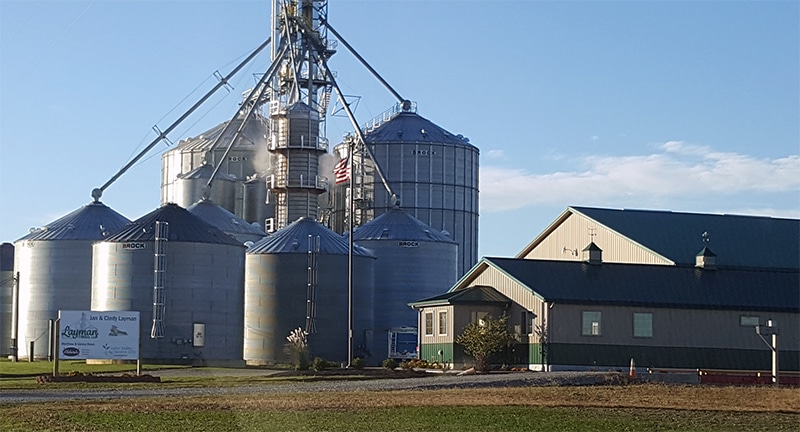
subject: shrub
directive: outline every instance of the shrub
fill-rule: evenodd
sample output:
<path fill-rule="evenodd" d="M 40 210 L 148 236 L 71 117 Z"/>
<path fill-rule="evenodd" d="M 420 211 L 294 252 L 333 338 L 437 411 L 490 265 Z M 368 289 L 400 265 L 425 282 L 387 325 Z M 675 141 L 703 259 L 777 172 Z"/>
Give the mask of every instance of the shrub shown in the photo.
<path fill-rule="evenodd" d="M 329 364 L 330 363 L 320 357 L 315 357 L 315 358 L 312 364 L 312 368 L 317 371 L 321 371 L 328 368 Z"/>
<path fill-rule="evenodd" d="M 466 326 L 461 334 L 456 337 L 455 342 L 463 346 L 465 353 L 472 355 L 475 359 L 475 369 L 478 371 L 490 371 L 489 359 L 490 355 L 503 349 L 508 346 L 512 345 L 515 340 L 514 336 L 510 332 L 507 327 L 507 316 L 503 316 L 497 319 L 487 318 L 481 322 L 473 322 Z"/>
<path fill-rule="evenodd" d="M 394 359 L 388 358 L 381 363 L 384 368 L 392 370 L 398 367 L 397 363 Z"/>
<path fill-rule="evenodd" d="M 293 330 L 287 338 L 286 351 L 290 356 L 292 364 L 296 370 L 307 370 L 309 367 L 309 351 L 307 341 L 307 333 L 300 328 Z"/>
<path fill-rule="evenodd" d="M 358 357 L 355 357 L 351 362 L 351 367 L 355 369 L 359 370 L 364 368 L 365 364 L 364 360 Z"/>

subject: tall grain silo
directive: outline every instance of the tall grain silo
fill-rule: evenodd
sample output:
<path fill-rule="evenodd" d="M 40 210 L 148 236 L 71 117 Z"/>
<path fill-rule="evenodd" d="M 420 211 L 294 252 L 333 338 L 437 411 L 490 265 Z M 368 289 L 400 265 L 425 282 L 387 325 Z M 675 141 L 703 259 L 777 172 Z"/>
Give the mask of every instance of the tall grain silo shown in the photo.
<path fill-rule="evenodd" d="M 12 353 L 10 352 L 11 344 L 11 339 L 14 338 L 12 330 L 14 326 L 13 318 L 14 312 L 14 289 L 15 285 L 14 264 L 14 246 L 10 243 L 2 243 L 0 246 L 0 355 L 5 356 Z"/>
<path fill-rule="evenodd" d="M 245 361 L 254 365 L 286 362 L 283 353 L 286 338 L 293 329 L 300 328 L 307 330 L 311 355 L 346 363 L 348 354 L 348 243 L 344 238 L 310 218 L 301 218 L 250 247 L 246 256 L 245 287 Z M 353 282 L 354 328 L 353 336 L 354 354 L 365 357 L 369 354 L 373 319 L 373 275 L 374 257 L 362 248 L 354 246 L 353 257 L 354 278 Z M 374 364 L 384 358 L 373 356 L 368 361 Z"/>
<path fill-rule="evenodd" d="M 413 104 L 407 102 L 387 113 L 378 121 L 371 122 L 364 135 L 367 146 L 403 209 L 434 229 L 447 232 L 458 244 L 459 254 L 457 271 L 459 278 L 478 261 L 478 198 L 479 150 L 461 135 L 454 135 L 417 114 Z M 377 174 L 371 158 L 356 149 L 353 170 L 355 209 L 354 223 L 363 224 L 388 211 L 395 204 Z M 335 186 L 335 206 L 331 219 L 335 231 L 344 232 L 346 228 L 346 212 L 345 191 L 347 182 Z M 347 143 L 336 145 L 336 154 L 347 155 Z"/>
<path fill-rule="evenodd" d="M 266 203 L 266 183 L 251 184 L 248 188 L 250 193 L 246 195 L 244 184 L 255 177 L 263 178 L 270 174 L 270 155 L 267 149 L 267 120 L 256 112 L 245 124 L 240 135 L 226 156 L 225 152 L 231 143 L 235 133 L 242 123 L 244 115 L 240 114 L 235 120 L 222 123 L 196 136 L 179 141 L 176 147 L 164 153 L 162 159 L 161 204 L 174 203 L 187 207 L 202 197 L 196 196 L 184 199 L 187 191 L 201 190 L 209 178 L 199 178 L 197 170 L 205 166 L 220 167 L 212 189 L 212 199 L 230 211 L 249 222 L 257 222 L 263 226 L 265 218 L 260 220 L 248 219 L 244 213 L 245 207 L 250 209 L 248 215 L 267 215 L 272 218 L 272 211 L 263 208 L 270 206 Z M 235 181 L 236 185 L 232 193 L 224 198 L 216 190 L 219 183 L 224 183 L 229 180 Z M 253 197 L 261 198 L 258 202 L 244 202 Z M 260 214 L 255 209 L 261 209 Z"/>
<path fill-rule="evenodd" d="M 377 259 L 375 266 L 375 313 L 374 347 L 385 358 L 389 352 L 389 329 L 401 327 L 416 327 L 418 314 L 407 305 L 415 299 L 431 297 L 446 291 L 457 281 L 458 245 L 448 236 L 432 228 L 400 208 L 392 208 L 354 231 L 353 237 L 355 243 L 371 252 Z"/>
<path fill-rule="evenodd" d="M 244 296 L 244 246 L 238 241 L 175 204 L 167 204 L 140 218 L 94 245 L 91 309 L 97 311 L 139 311 L 141 315 L 141 358 L 155 362 L 189 362 L 208 365 L 242 365 Z"/>
<path fill-rule="evenodd" d="M 318 111 L 311 109 L 305 102 L 296 102 L 283 108 L 280 103 L 272 103 L 270 110 L 270 140 L 269 149 L 274 158 L 273 173 L 267 180 L 268 189 L 274 197 L 275 207 L 275 215 L 271 225 L 277 230 L 302 217 L 316 218 L 320 212 L 319 205 L 319 196 L 327 190 L 327 178 L 319 174 L 320 157 L 328 152 L 328 140 L 320 136 L 320 116 Z"/>
<path fill-rule="evenodd" d="M 252 242 L 257 242 L 267 235 L 259 226 L 249 223 L 211 200 L 207 200 L 203 199 L 195 203 L 186 209 L 188 211 L 207 223 L 219 229 L 225 233 L 233 237 L 241 243 Z"/>
<path fill-rule="evenodd" d="M 129 220 L 99 201 L 95 201 L 82 207 L 43 227 L 35 230 L 15 242 L 15 268 L 19 275 L 19 301 L 18 344 L 20 357 L 29 356 L 30 342 L 34 342 L 34 358 L 45 358 L 49 356 L 49 344 L 50 320 L 58 319 L 58 310 L 88 310 L 91 304 L 92 244 L 105 238 L 110 233 L 128 224 Z"/>
<path fill-rule="evenodd" d="M 177 200 L 172 202 L 182 207 L 187 208 L 205 197 L 207 184 L 211 178 L 214 171 L 214 167 L 210 165 L 206 164 L 184 174 L 180 174 L 174 183 L 174 195 Z M 212 188 L 208 193 L 208 198 L 227 209 L 236 209 L 236 190 L 244 186 L 234 176 L 224 173 L 217 173 L 214 179 Z"/>

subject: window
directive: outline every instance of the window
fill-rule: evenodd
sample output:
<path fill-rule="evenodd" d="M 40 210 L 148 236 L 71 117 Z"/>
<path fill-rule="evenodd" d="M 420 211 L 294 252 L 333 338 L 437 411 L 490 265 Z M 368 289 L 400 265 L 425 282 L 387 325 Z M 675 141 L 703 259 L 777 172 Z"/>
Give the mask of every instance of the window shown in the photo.
<path fill-rule="evenodd" d="M 433 336 L 433 312 L 426 312 L 425 315 L 425 335 L 428 336 Z"/>
<path fill-rule="evenodd" d="M 523 310 L 520 314 L 520 335 L 529 335 L 534 333 L 534 327 L 535 329 L 534 321 L 536 318 L 536 314 L 532 313 L 533 312 Z"/>
<path fill-rule="evenodd" d="M 601 312 L 597 311 L 582 311 L 582 335 L 591 336 L 601 336 Z"/>
<path fill-rule="evenodd" d="M 483 326 L 484 324 L 484 320 L 490 316 L 491 315 L 487 312 L 481 311 L 475 311 L 471 312 L 471 322 L 476 322 L 480 325 Z"/>
<path fill-rule="evenodd" d="M 741 316 L 740 317 L 740 326 L 747 327 L 754 327 L 759 325 L 760 324 L 758 316 L 751 316 L 743 315 Z"/>
<path fill-rule="evenodd" d="M 441 311 L 438 315 L 438 334 L 441 335 L 446 335 L 447 333 L 447 312 L 445 311 Z"/>
<path fill-rule="evenodd" d="M 633 337 L 644 337 L 648 338 L 653 336 L 652 325 L 652 313 L 633 313 Z"/>

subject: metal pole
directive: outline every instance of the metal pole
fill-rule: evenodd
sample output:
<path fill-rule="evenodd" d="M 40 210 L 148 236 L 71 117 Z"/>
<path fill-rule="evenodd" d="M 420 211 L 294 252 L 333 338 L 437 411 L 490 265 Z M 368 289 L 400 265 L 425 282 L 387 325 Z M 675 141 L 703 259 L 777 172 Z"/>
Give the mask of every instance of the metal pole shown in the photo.
<path fill-rule="evenodd" d="M 354 210 L 353 183 L 354 179 L 353 164 L 353 153 L 354 149 L 353 140 L 351 139 L 348 145 L 348 163 L 350 172 L 348 189 L 349 197 L 349 207 L 348 228 L 349 232 L 348 257 L 348 360 L 347 367 L 349 368 L 353 359 L 353 318 L 354 314 L 353 307 L 353 278 L 354 274 L 353 263 L 353 236 L 354 232 L 353 228 Z"/>
<path fill-rule="evenodd" d="M 11 345 L 11 351 L 12 359 L 15 363 L 19 360 L 18 355 L 18 333 L 19 311 L 19 284 L 20 278 L 19 273 L 17 271 L 13 282 L 12 295 L 12 302 Z"/>
<path fill-rule="evenodd" d="M 57 377 L 59 373 L 59 356 L 60 334 L 60 317 L 54 321 L 55 336 L 54 337 L 54 341 L 53 372 L 53 377 Z"/>
<path fill-rule="evenodd" d="M 772 334 L 772 371 L 771 369 L 772 377 L 772 381 L 775 386 L 779 386 L 779 379 L 778 375 L 779 371 L 778 358 L 778 344 L 777 340 L 778 336 L 776 332 Z"/>
<path fill-rule="evenodd" d="M 55 331 L 54 326 L 54 320 L 50 319 L 48 322 L 48 329 L 49 333 L 48 338 L 48 361 L 52 361 L 54 352 L 57 348 L 54 342 L 54 335 Z"/>

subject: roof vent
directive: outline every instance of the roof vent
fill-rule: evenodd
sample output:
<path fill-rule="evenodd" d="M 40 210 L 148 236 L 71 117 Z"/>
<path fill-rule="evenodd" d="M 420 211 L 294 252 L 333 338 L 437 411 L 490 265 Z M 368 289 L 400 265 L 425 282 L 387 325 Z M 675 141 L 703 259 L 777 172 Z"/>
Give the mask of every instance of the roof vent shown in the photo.
<path fill-rule="evenodd" d="M 602 264 L 602 250 L 592 241 L 589 245 L 582 250 L 583 254 L 583 260 L 590 264 Z"/>
<path fill-rule="evenodd" d="M 708 247 L 704 247 L 696 256 L 696 262 L 695 267 L 710 270 L 712 270 L 716 268 L 715 260 L 716 256 Z"/>

